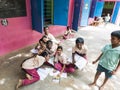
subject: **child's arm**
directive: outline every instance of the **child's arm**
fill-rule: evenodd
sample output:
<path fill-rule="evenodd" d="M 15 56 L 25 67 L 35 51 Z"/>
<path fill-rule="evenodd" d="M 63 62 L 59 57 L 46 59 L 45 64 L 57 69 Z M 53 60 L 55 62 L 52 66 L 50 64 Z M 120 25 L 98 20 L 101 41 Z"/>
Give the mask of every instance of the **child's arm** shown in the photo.
<path fill-rule="evenodd" d="M 72 53 L 72 63 L 75 63 L 75 58 L 74 57 L 75 53 Z"/>
<path fill-rule="evenodd" d="M 93 64 L 97 63 L 99 59 L 100 59 L 103 54 L 104 53 L 100 54 L 100 55 L 96 60 L 92 62 Z"/>
<path fill-rule="evenodd" d="M 116 73 L 120 68 L 120 61 L 119 59 L 119 63 L 116 69 L 112 71 L 112 74 L 116 74 Z"/>
<path fill-rule="evenodd" d="M 62 74 L 66 66 L 65 64 L 64 64 L 62 69 L 60 73 L 57 75 L 60 76 Z"/>

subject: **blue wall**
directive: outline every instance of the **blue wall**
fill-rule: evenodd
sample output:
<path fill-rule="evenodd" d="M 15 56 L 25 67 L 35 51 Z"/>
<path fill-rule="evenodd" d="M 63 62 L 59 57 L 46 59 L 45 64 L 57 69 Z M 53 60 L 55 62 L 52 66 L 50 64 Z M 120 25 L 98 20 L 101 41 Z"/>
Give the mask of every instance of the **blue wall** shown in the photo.
<path fill-rule="evenodd" d="M 94 17 L 94 13 L 96 5 L 97 0 L 92 0 L 92 1 L 90 9 L 90 17 L 93 18 Z"/>
<path fill-rule="evenodd" d="M 31 0 L 31 6 L 32 20 L 32 29 L 36 30 L 37 31 L 42 33 L 43 25 L 43 0 Z"/>
<path fill-rule="evenodd" d="M 67 26 L 68 20 L 68 12 L 69 4 L 69 0 L 54 0 L 54 25 L 63 25 Z"/>
<path fill-rule="evenodd" d="M 102 1 L 97 1 L 96 4 L 94 13 L 94 17 L 97 16 L 97 17 L 101 17 L 104 5 L 104 2 Z"/>
<path fill-rule="evenodd" d="M 80 18 L 81 22 L 80 20 L 80 26 L 87 26 L 88 24 L 88 19 L 90 11 L 91 0 L 84 0 L 82 10 L 81 20 Z"/>
<path fill-rule="evenodd" d="M 72 29 L 76 30 L 77 32 L 78 28 L 78 24 L 80 12 L 81 0 L 75 0 L 74 5 L 74 12 L 73 16 Z"/>
<path fill-rule="evenodd" d="M 116 3 L 112 17 L 112 18 L 111 22 L 114 23 L 115 23 L 119 9 L 120 9 L 120 2 L 116 2 Z"/>

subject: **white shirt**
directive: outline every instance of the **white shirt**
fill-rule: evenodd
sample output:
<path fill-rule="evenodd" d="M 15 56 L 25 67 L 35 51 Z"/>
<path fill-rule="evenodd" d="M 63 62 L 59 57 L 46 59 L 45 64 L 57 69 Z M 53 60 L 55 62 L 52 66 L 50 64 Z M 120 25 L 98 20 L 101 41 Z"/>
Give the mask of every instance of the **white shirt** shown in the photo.
<path fill-rule="evenodd" d="M 78 49 L 75 45 L 72 49 L 72 53 L 75 53 L 76 50 L 79 54 L 86 54 L 87 52 L 87 46 L 85 45 L 83 45 L 81 49 Z"/>
<path fill-rule="evenodd" d="M 43 66 L 44 61 L 45 63 L 45 58 L 41 56 L 36 55 L 38 56 L 31 58 L 27 60 L 22 64 L 22 68 L 25 69 L 32 69 L 40 67 L 42 64 Z"/>
<path fill-rule="evenodd" d="M 53 42 L 58 44 L 60 42 L 56 40 L 54 36 L 53 36 L 50 32 L 47 36 L 48 39 L 53 41 Z"/>
<path fill-rule="evenodd" d="M 55 56 L 55 62 L 58 62 L 59 61 L 63 64 L 67 64 L 68 63 L 68 59 L 67 56 L 63 53 L 61 53 L 60 57 L 57 53 Z"/>

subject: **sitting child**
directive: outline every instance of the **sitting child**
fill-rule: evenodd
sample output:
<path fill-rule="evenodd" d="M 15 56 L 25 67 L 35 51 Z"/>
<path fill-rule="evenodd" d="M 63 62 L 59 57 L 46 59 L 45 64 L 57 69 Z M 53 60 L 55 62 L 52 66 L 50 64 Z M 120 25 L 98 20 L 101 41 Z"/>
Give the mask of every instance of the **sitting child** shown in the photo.
<path fill-rule="evenodd" d="M 45 48 L 46 52 L 48 52 L 51 58 L 52 57 L 55 55 L 55 54 L 57 47 L 56 43 L 55 45 L 51 40 L 48 40 L 46 44 L 46 50 Z"/>
<path fill-rule="evenodd" d="M 49 27 L 47 26 L 45 27 L 44 28 L 44 34 L 48 39 L 49 40 L 53 41 L 53 43 L 58 44 L 61 42 L 57 40 L 56 39 L 49 31 Z"/>
<path fill-rule="evenodd" d="M 87 47 L 88 46 L 84 45 L 84 39 L 80 37 L 76 39 L 76 44 L 72 49 L 72 60 L 75 65 L 78 66 L 79 69 L 81 69 L 86 65 L 87 61 L 86 58 L 87 60 L 86 56 L 87 52 Z M 81 63 L 81 65 L 77 64 L 80 63 Z"/>
<path fill-rule="evenodd" d="M 31 52 L 36 55 L 36 54 L 40 54 L 41 53 L 45 50 L 46 46 L 46 43 L 48 40 L 46 36 L 43 36 L 39 41 L 39 42 L 35 47 L 35 49 L 32 49 Z"/>
<path fill-rule="evenodd" d="M 58 46 L 55 57 L 54 61 L 54 65 L 55 69 L 59 70 L 60 72 L 61 73 L 57 76 L 59 76 L 64 72 L 71 73 L 75 71 L 75 67 L 74 69 L 75 65 L 71 64 L 68 60 L 68 59 L 64 53 L 63 54 L 63 50 L 62 46 Z"/>
<path fill-rule="evenodd" d="M 72 29 L 71 31 L 70 26 L 67 26 L 67 29 L 64 33 L 63 39 L 67 39 L 73 37 L 75 35 L 72 33 Z"/>
<path fill-rule="evenodd" d="M 56 52 L 57 46 L 58 45 L 54 44 L 51 40 L 48 40 L 46 44 L 46 48 L 45 51 L 48 52 L 49 56 L 50 54 L 50 58 L 48 62 L 45 62 L 45 64 L 49 66 L 54 67 L 54 56 Z"/>
<path fill-rule="evenodd" d="M 39 74 L 38 76 L 37 68 L 38 68 L 43 65 L 44 62 L 49 60 L 49 54 L 47 52 L 43 52 L 42 55 L 42 56 L 37 55 L 24 61 L 22 64 L 22 69 L 24 69 L 27 74 L 26 75 L 27 78 L 25 79 L 19 79 L 19 81 L 16 87 L 16 89 L 22 86 L 28 85 L 33 83 L 39 80 L 40 78 Z"/>

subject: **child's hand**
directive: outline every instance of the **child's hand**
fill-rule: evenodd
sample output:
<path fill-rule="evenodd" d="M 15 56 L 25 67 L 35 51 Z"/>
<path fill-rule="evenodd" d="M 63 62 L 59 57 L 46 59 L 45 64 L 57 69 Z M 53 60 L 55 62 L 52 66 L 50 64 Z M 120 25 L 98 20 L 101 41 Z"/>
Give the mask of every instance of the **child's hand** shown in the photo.
<path fill-rule="evenodd" d="M 111 73 L 113 74 L 111 75 L 115 75 L 116 73 L 116 71 L 114 69 Z"/>
<path fill-rule="evenodd" d="M 58 74 L 57 77 L 59 78 L 61 75 L 62 74 Z"/>
<path fill-rule="evenodd" d="M 97 59 L 96 61 L 93 61 L 92 64 L 93 64 L 97 63 Z"/>

